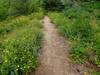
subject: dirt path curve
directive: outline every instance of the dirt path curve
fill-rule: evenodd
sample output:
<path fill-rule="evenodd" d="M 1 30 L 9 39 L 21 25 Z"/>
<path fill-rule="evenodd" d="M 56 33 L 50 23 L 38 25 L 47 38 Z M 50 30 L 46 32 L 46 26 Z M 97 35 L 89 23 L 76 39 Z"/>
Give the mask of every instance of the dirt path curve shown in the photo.
<path fill-rule="evenodd" d="M 69 60 L 67 56 L 68 51 L 67 44 L 66 40 L 57 33 L 57 31 L 52 23 L 50 23 L 50 19 L 46 16 L 45 17 L 43 20 L 44 24 L 43 22 L 44 30 L 44 38 L 43 45 L 40 56 L 40 60 L 41 64 L 37 72 L 36 71 L 36 75 L 80 75 L 73 67 L 69 62 Z"/>

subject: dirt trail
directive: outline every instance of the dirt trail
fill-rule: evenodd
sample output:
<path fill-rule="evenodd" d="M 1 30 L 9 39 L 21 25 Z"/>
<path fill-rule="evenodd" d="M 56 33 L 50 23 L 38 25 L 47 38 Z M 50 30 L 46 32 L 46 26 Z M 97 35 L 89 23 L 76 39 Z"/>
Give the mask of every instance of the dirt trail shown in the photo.
<path fill-rule="evenodd" d="M 39 66 L 37 73 L 36 71 L 36 75 L 82 75 L 78 72 L 77 71 L 69 61 L 69 59 L 67 55 L 68 53 L 67 42 L 63 37 L 59 36 L 59 33 L 58 35 L 57 30 L 51 22 L 50 24 L 50 20 L 46 15 L 45 18 L 43 20 L 44 24 L 43 22 L 44 30 L 44 32 L 43 45 L 40 56 L 40 63 L 41 61 L 40 68 Z"/>

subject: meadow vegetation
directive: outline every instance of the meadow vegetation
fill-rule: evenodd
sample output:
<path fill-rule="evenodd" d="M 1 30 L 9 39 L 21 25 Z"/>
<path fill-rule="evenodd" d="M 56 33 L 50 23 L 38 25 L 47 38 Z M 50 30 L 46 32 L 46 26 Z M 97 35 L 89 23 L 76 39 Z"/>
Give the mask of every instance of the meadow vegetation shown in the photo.
<path fill-rule="evenodd" d="M 0 25 L 0 75 L 28 75 L 29 72 L 35 72 L 35 71 L 38 66 L 38 52 L 41 47 L 42 31 L 42 25 L 40 21 L 40 20 L 43 16 L 43 13 L 41 12 L 35 12 L 37 13 L 33 13 L 27 16 L 21 16 L 17 17 L 14 19 L 6 20 L 1 22 Z M 35 14 L 34 16 L 32 15 Z"/>
<path fill-rule="evenodd" d="M 98 0 L 0 0 L 0 75 L 28 75 L 29 72 L 34 71 L 37 69 L 38 65 L 38 51 L 41 47 L 41 40 L 43 35 L 42 30 L 42 25 L 40 21 L 43 18 L 44 14 L 48 14 L 48 15 L 57 28 L 59 33 L 67 39 L 68 39 L 70 47 L 70 56 L 73 62 L 75 63 L 82 64 L 86 62 L 92 63 L 94 65 L 98 68 L 100 68 L 100 12 L 100 1 Z M 100 75 L 100 73 L 96 72 L 91 73 L 94 75 Z"/>
<path fill-rule="evenodd" d="M 51 19 L 54 24 L 55 22 L 55 24 L 58 29 L 59 33 L 67 39 L 69 39 L 70 43 L 69 42 L 70 46 L 70 56 L 73 62 L 76 63 L 82 63 L 80 64 L 87 62 L 91 63 L 99 68 L 100 66 L 100 49 L 99 51 L 100 47 L 100 12 L 99 14 L 100 8 L 100 2 L 95 2 L 95 1 L 93 2 L 82 2 L 76 3 L 71 6 L 69 6 L 69 5 L 65 7 L 65 9 L 61 12 L 57 11 L 53 12 L 49 12 L 48 14 Z M 93 75 L 99 75 L 99 73 L 93 73 Z"/>

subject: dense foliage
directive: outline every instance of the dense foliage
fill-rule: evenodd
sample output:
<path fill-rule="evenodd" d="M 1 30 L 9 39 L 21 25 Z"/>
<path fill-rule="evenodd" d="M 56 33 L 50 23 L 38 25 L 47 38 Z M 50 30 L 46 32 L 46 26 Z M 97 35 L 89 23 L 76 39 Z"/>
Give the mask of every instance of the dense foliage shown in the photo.
<path fill-rule="evenodd" d="M 31 26 L 30 31 L 27 29 L 21 32 L 20 33 L 20 34 L 14 36 L 14 38 L 12 38 L 5 40 L 7 42 L 4 42 L 3 47 L 1 66 L 0 65 L 1 69 L 0 67 L 1 71 L 1 75 L 10 75 L 8 74 L 12 75 L 10 74 L 19 75 L 26 75 L 31 69 L 35 70 L 37 66 L 38 62 L 37 64 L 38 60 L 37 62 L 37 54 L 38 56 L 37 52 L 39 51 L 37 51 L 40 47 L 40 43 L 41 35 L 39 31 L 35 28 L 32 28 Z"/>
<path fill-rule="evenodd" d="M 41 28 L 42 28 L 41 24 L 39 20 L 43 15 L 42 13 L 37 13 L 40 14 L 33 18 L 33 14 L 37 14 L 35 13 L 34 13 L 28 16 L 22 16 L 17 18 L 13 20 L 7 20 L 3 22 L 2 21 L 0 25 L 2 29 L 2 30 L 0 34 L 0 75 L 27 75 L 29 72 L 34 71 L 35 71 L 38 65 L 38 50 L 40 49 L 41 45 L 40 46 L 41 42 L 42 35 Z M 6 25 L 8 26 L 5 26 Z"/>
<path fill-rule="evenodd" d="M 60 1 L 62 0 L 43 0 L 42 5 L 45 10 L 60 10 L 64 8 L 64 6 L 62 2 Z"/>
<path fill-rule="evenodd" d="M 44 12 L 47 14 L 48 13 L 44 11 L 49 11 L 48 15 L 49 15 L 52 20 L 52 22 L 56 24 L 56 28 L 57 27 L 60 34 L 69 39 L 70 43 L 70 55 L 74 63 L 84 63 L 88 61 L 89 62 L 93 64 L 97 67 L 100 67 L 100 12 L 100 1 L 98 0 L 0 0 L 0 75 L 27 75 L 29 72 L 34 71 L 35 71 L 38 65 L 38 50 L 40 49 L 41 45 L 42 34 L 41 30 L 42 26 L 41 25 L 40 20 L 43 16 Z M 100 73 L 95 73 L 94 71 L 93 75 L 100 75 Z"/>
<path fill-rule="evenodd" d="M 47 10 L 61 10 L 65 8 L 66 7 L 70 6 L 77 5 L 77 3 L 84 2 L 90 2 L 92 3 L 99 0 L 0 0 L 0 20 L 6 19 L 8 16 L 15 16 L 23 14 L 29 14 L 35 11 L 39 11 L 41 8 Z M 87 4 L 90 5 L 92 4 Z"/>
<path fill-rule="evenodd" d="M 33 12 L 39 10 L 40 5 L 39 0 L 0 0 L 0 20 L 7 18 L 9 16 L 13 16 L 23 14 L 28 14 Z"/>
<path fill-rule="evenodd" d="M 100 13 L 99 14 L 100 9 L 99 8 L 100 2 L 92 2 L 94 3 L 88 2 L 84 2 L 86 3 L 79 3 L 74 5 L 70 7 L 69 6 L 67 7 L 66 5 L 66 9 L 62 12 L 50 12 L 49 15 L 52 20 L 56 25 L 58 29 L 58 30 L 61 34 L 62 35 L 67 38 L 69 38 L 71 46 L 70 49 L 71 49 L 70 52 L 71 55 L 70 55 L 73 61 L 73 62 L 78 63 L 83 63 L 87 61 L 91 63 L 97 65 L 95 66 L 100 67 L 100 39 L 99 40 L 100 36 L 100 17 L 99 19 Z"/>

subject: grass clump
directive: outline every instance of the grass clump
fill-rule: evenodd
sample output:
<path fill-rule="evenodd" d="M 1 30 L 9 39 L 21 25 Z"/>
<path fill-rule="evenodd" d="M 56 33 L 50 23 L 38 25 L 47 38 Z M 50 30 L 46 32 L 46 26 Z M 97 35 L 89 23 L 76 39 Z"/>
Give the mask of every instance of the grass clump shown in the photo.
<path fill-rule="evenodd" d="M 79 18 L 80 19 L 77 19 L 74 23 L 73 25 L 72 23 L 71 29 L 71 33 L 73 37 L 74 39 L 74 37 L 78 37 L 82 39 L 82 40 L 87 42 L 91 42 L 91 40 L 92 40 L 94 35 L 94 31 L 91 25 L 90 25 L 88 20 Z"/>
<path fill-rule="evenodd" d="M 43 18 L 43 12 L 37 12 L 30 15 L 26 16 L 15 17 L 17 18 L 13 20 L 9 19 L 11 20 L 6 20 L 2 22 L 0 22 L 0 35 L 2 35 L 0 36 L 5 35 L 11 32 L 16 29 L 27 26 L 30 22 L 31 20 L 36 19 L 41 20 L 39 19 Z"/>

